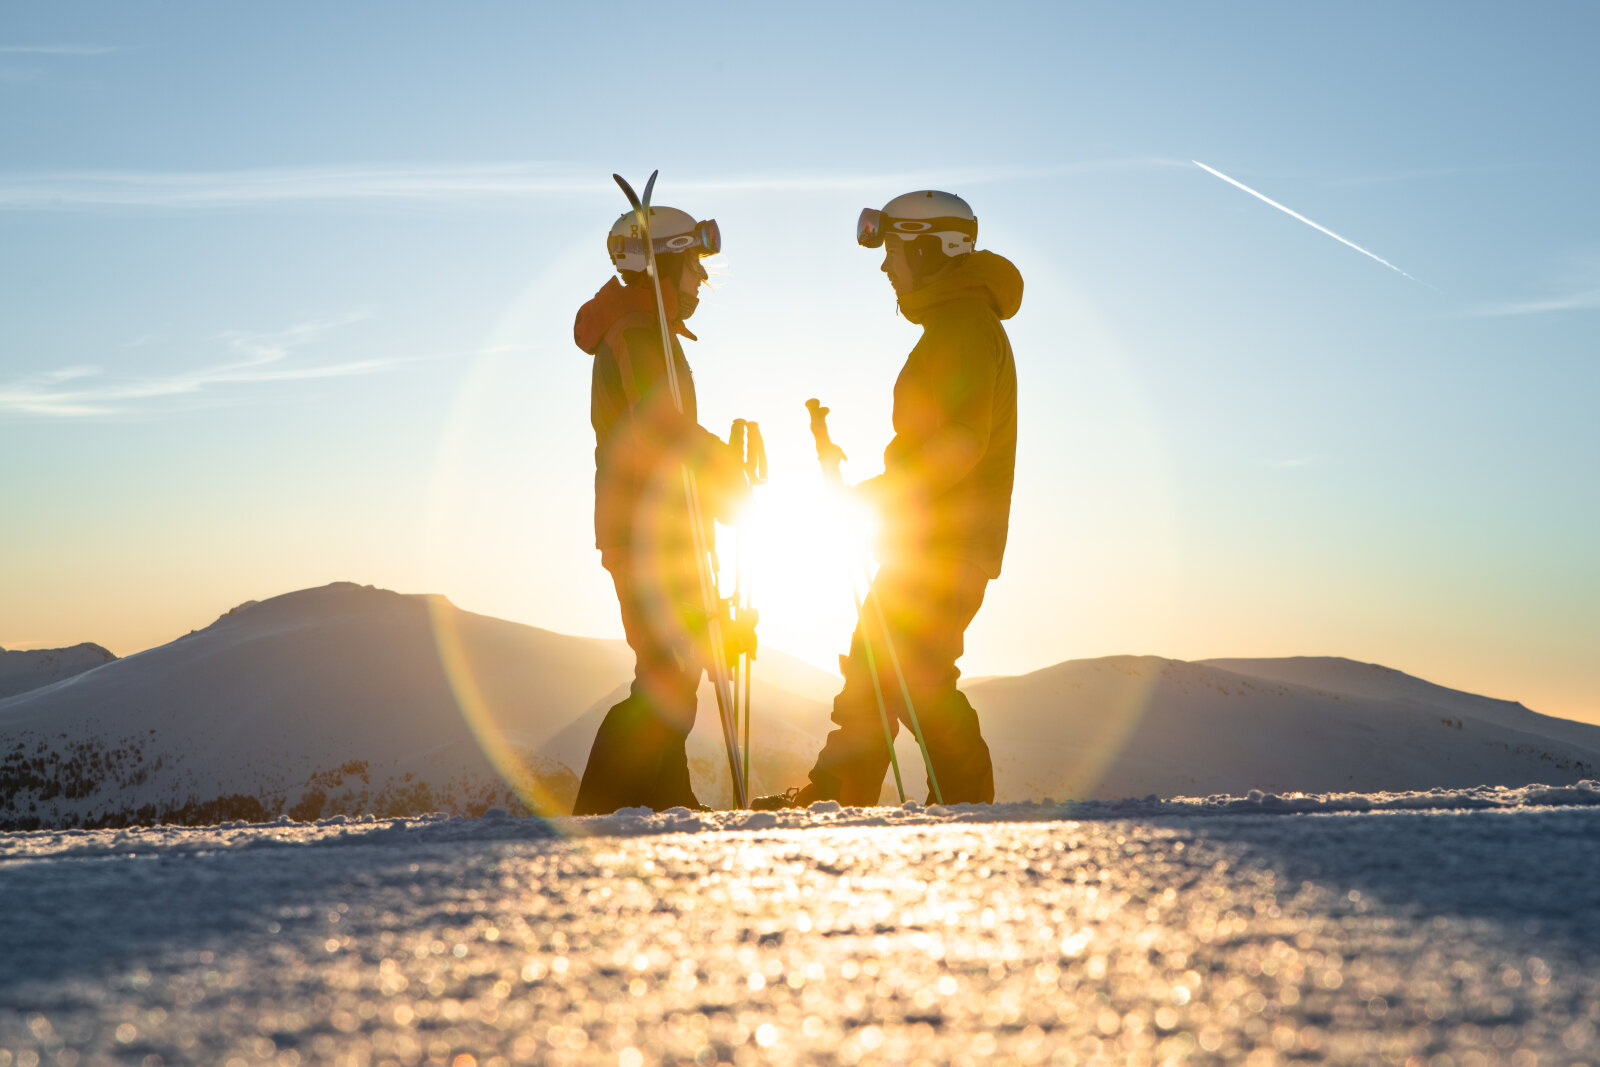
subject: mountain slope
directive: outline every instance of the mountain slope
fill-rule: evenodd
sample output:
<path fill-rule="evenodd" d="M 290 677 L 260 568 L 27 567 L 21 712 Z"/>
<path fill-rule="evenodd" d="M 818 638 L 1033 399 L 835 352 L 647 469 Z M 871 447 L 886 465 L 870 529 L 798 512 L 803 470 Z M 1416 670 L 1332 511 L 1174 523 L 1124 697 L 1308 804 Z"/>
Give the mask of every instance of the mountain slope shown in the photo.
<path fill-rule="evenodd" d="M 408 596 L 341 583 L 240 606 L 201 631 L 70 680 L 0 702 L 0 731 L 9 749 L 0 765 L 0 811 L 5 822 L 68 825 L 81 822 L 236 817 L 289 811 L 309 815 L 366 810 L 412 810 L 417 804 L 453 808 L 513 802 L 461 711 L 440 651 L 448 635 L 460 649 L 455 677 L 468 682 L 482 721 L 541 789 L 559 791 L 570 771 L 538 764 L 534 750 L 632 666 L 625 644 L 569 637 L 459 611 L 442 598 Z"/>
<path fill-rule="evenodd" d="M 1336 657 L 1287 657 L 1270 659 L 1213 659 L 1200 662 L 1235 673 L 1284 682 L 1312 689 L 1441 710 L 1457 717 L 1471 718 L 1600 750 L 1600 726 L 1539 714 L 1514 701 L 1499 700 L 1443 687 L 1387 667 Z"/>
<path fill-rule="evenodd" d="M 100 645 L 85 642 L 68 648 L 32 650 L 0 650 L 0 699 L 49 685 L 116 660 L 116 656 Z"/>
<path fill-rule="evenodd" d="M 62 682 L 0 700 L 0 827 L 89 825 L 347 814 L 481 811 L 489 806 L 568 811 L 594 726 L 572 727 L 582 715 L 596 723 L 631 675 L 633 655 L 624 642 L 567 636 L 459 610 L 444 599 L 339 583 L 241 605 L 199 632 Z M 811 693 L 828 687 L 827 675 L 778 652 L 762 653 L 755 691 L 765 708 L 818 709 L 819 703 L 778 688 L 779 680 Z M 721 745 L 714 708 L 706 698 L 692 745 L 699 755 Z M 726 761 L 701 760 L 707 777 L 726 782 Z M 780 719 L 766 724 L 776 737 Z"/>
<path fill-rule="evenodd" d="M 982 681 L 968 690 L 995 755 L 998 792 L 1003 800 L 1042 796 L 1106 799 L 1145 794 L 1274 792 L 1393 791 L 1538 782 L 1566 784 L 1600 774 L 1600 745 L 1588 745 L 1483 719 L 1467 719 L 1432 705 L 1321 690 L 1264 677 L 1239 674 L 1210 665 L 1149 657 L 1122 656 L 1069 662 L 1023 676 Z"/>

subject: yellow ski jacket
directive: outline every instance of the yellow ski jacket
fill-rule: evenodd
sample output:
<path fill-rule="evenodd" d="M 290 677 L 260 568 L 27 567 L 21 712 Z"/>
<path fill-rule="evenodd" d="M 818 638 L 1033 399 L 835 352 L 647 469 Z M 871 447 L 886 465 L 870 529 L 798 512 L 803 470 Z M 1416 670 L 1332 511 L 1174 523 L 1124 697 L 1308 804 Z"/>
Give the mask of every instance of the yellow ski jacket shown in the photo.
<path fill-rule="evenodd" d="M 1016 456 L 1017 384 L 1013 353 L 1002 322 L 1020 309 L 1024 281 L 1013 264 L 990 251 L 972 253 L 899 300 L 904 317 L 923 326 L 923 335 L 909 355 L 895 384 L 893 410 L 894 437 L 885 450 L 885 473 L 862 484 L 862 491 L 879 506 L 885 526 L 880 550 L 885 559 L 918 560 L 932 555 L 968 559 L 992 579 L 999 576 L 1006 543 Z"/>

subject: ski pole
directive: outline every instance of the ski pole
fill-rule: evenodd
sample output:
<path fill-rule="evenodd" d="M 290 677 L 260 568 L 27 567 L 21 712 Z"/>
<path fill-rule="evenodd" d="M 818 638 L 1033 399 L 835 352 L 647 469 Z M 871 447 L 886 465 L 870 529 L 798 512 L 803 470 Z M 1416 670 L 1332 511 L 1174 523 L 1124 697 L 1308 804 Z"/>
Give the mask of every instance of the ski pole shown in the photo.
<path fill-rule="evenodd" d="M 934 803 L 944 803 L 936 774 L 904 672 L 901 666 L 881 603 L 875 598 L 870 598 L 883 639 L 885 648 L 898 684 L 913 734 L 918 744 L 928 777 Z M 821 407 L 816 399 L 807 402 L 808 410 L 812 411 L 814 436 L 820 430 L 818 446 L 820 460 L 824 443 L 829 448 L 832 461 L 833 484 L 843 486 L 839 463 L 845 458 L 843 452 L 831 442 L 826 430 L 825 417 L 829 409 Z M 858 558 L 858 565 L 870 588 L 871 576 L 864 559 Z"/>
<path fill-rule="evenodd" d="M 754 606 L 743 563 L 743 527 L 736 529 L 736 559 L 733 628 L 737 654 L 733 679 L 737 698 L 741 672 L 743 684 L 742 705 L 744 776 L 748 788 L 751 776 L 751 728 L 752 710 L 751 691 L 754 661 L 757 657 L 756 627 L 759 621 L 759 612 Z M 728 439 L 739 452 L 751 491 L 767 482 L 767 462 L 763 439 L 757 422 L 735 418 Z"/>
<path fill-rule="evenodd" d="M 942 794 L 919 720 L 909 691 L 909 687 L 896 652 L 881 605 L 875 597 L 872 601 L 875 614 L 883 636 L 885 647 L 898 683 L 911 728 L 922 755 L 934 803 L 943 804 Z"/>
<path fill-rule="evenodd" d="M 740 746 L 743 777 L 748 785 L 750 778 L 750 725 L 749 686 L 751 665 L 746 655 L 746 644 L 741 624 L 742 603 L 746 593 L 746 579 L 744 561 L 744 538 L 742 528 L 735 527 L 735 556 L 734 587 L 731 599 L 733 620 L 729 662 L 734 701 L 734 722 L 737 733 L 741 725 L 743 734 Z M 748 473 L 748 424 L 745 419 L 735 418 L 730 429 L 728 440 L 739 456 Z M 743 699 L 741 703 L 741 674 L 744 682 Z"/>
<path fill-rule="evenodd" d="M 738 808 L 748 807 L 747 790 L 739 758 L 737 727 L 730 716 L 736 715 L 725 662 L 726 652 L 721 624 L 721 604 L 713 550 L 706 543 L 702 509 L 696 476 L 686 460 L 681 468 L 686 503 L 690 516 L 691 536 L 697 562 L 697 570 L 710 647 L 710 667 Z M 654 291 L 670 395 L 680 417 L 684 410 L 676 372 L 671 335 L 649 222 L 650 197 L 659 171 L 653 171 L 646 184 L 643 197 L 637 196 L 630 185 L 618 174 L 612 175 L 635 211 L 646 256 L 647 274 Z"/>
<path fill-rule="evenodd" d="M 903 671 L 901 667 L 881 604 L 868 591 L 887 654 L 898 684 L 911 727 L 924 760 L 935 802 L 942 803 L 942 795 Z M 861 596 L 852 579 L 851 588 L 858 619 L 862 621 L 863 648 L 887 744 L 899 799 L 903 804 L 906 798 L 888 716 Z M 846 458 L 842 450 L 830 440 L 825 421 L 829 409 L 814 398 L 805 402 L 810 415 L 810 424 L 825 482 L 832 487 L 843 488 L 840 464 Z M 864 560 L 858 559 L 858 566 L 870 585 L 870 577 Z"/>

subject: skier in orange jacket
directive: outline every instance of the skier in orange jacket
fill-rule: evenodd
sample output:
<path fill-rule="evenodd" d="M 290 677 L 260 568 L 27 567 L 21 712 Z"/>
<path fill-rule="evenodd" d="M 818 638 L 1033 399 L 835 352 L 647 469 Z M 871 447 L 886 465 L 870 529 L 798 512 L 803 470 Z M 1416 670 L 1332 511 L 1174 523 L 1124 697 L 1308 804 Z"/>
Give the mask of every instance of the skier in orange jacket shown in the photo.
<path fill-rule="evenodd" d="M 627 806 L 701 808 L 690 784 L 685 742 L 695 719 L 698 683 L 708 661 L 693 523 L 709 541 L 713 517 L 724 517 L 748 491 L 741 457 L 735 449 L 698 424 L 693 380 L 678 337 L 696 339 L 683 322 L 693 314 L 707 273 L 700 260 L 721 250 L 715 220 L 700 221 L 678 209 L 658 205 L 649 209 L 661 298 L 672 330 L 671 347 L 682 411 L 671 396 L 657 308 L 634 211 L 620 216 L 608 237 L 608 250 L 617 273 L 577 314 L 573 335 L 579 348 L 594 357 L 590 417 L 595 434 L 595 541 L 616 590 L 626 637 L 637 659 L 629 695 L 609 710 L 598 730 L 574 803 L 574 815 L 605 814 Z M 690 515 L 680 473 L 686 463 L 697 475 L 705 515 Z"/>

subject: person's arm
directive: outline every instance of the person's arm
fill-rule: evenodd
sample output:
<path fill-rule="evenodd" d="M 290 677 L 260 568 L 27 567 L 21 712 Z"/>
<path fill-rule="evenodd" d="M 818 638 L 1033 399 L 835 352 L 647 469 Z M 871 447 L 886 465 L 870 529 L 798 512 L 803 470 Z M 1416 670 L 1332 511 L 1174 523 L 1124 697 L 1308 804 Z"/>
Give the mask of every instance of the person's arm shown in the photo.
<path fill-rule="evenodd" d="M 906 506 L 937 496 L 968 475 L 987 450 L 992 429 L 995 361 L 989 345 L 955 337 L 918 345 L 895 388 L 894 423 L 897 434 L 885 450 L 885 473 L 860 484 L 857 490 L 883 508 Z"/>
<path fill-rule="evenodd" d="M 645 449 L 658 456 L 676 453 L 695 473 L 700 487 L 702 503 L 713 518 L 728 521 L 748 494 L 748 481 L 743 468 L 743 459 L 731 445 L 677 409 L 672 397 L 661 347 L 659 329 L 640 328 L 623 331 L 634 375 L 635 393 L 630 409 L 638 440 Z M 683 366 L 679 366 L 679 384 L 682 389 L 690 388 Z"/>
<path fill-rule="evenodd" d="M 652 322 L 630 325 L 615 332 L 618 344 L 614 352 L 635 432 L 642 440 L 654 445 L 665 445 L 677 439 L 690 422 L 673 401 L 659 330 Z"/>

